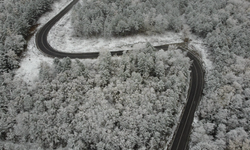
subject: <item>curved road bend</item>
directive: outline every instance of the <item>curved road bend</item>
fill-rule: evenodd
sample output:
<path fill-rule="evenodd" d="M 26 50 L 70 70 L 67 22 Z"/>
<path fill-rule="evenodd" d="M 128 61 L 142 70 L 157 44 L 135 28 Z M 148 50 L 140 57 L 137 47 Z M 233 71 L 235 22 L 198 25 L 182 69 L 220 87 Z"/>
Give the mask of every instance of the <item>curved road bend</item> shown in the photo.
<path fill-rule="evenodd" d="M 99 54 L 98 52 L 84 53 L 71 53 L 61 52 L 57 50 L 56 50 L 50 46 L 47 40 L 47 36 L 50 30 L 56 23 L 58 21 L 79 1 L 80 0 L 74 0 L 67 6 L 58 14 L 48 22 L 37 32 L 36 37 L 36 44 L 38 49 L 43 52 L 47 55 L 51 57 L 56 57 L 61 58 L 65 57 L 74 58 L 83 58 L 81 59 L 88 58 L 96 58 L 100 55 Z M 123 51 L 112 51 L 111 54 L 114 55 L 122 55 Z"/>
<path fill-rule="evenodd" d="M 191 67 L 191 80 L 187 103 L 184 110 L 178 129 L 175 135 L 171 146 L 171 150 L 184 150 L 188 147 L 189 135 L 191 128 L 194 116 L 194 113 L 199 102 L 201 98 L 204 81 L 203 79 L 204 77 L 203 71 L 201 63 L 197 57 L 192 54 L 193 53 L 188 52 L 187 56 L 192 60 L 193 60 L 193 63 Z M 97 52 L 83 53 L 71 53 L 61 52 L 57 50 L 56 50 L 50 46 L 47 40 L 47 36 L 50 30 L 55 24 L 58 21 L 80 0 L 74 0 L 58 14 L 44 25 L 37 33 L 36 36 L 36 44 L 38 49 L 43 52 L 47 55 L 51 57 L 56 57 L 61 58 L 65 57 L 74 58 L 97 58 L 100 54 Z M 158 49 L 162 49 L 167 50 L 168 46 L 169 45 L 164 45 L 160 46 L 156 46 L 155 48 Z M 123 51 L 112 51 L 111 54 L 114 55 L 122 55 Z"/>
<path fill-rule="evenodd" d="M 198 105 L 202 95 L 202 92 L 204 84 L 204 74 L 202 66 L 198 58 L 192 54 L 193 53 L 188 52 L 188 56 L 192 61 L 193 59 L 193 63 L 190 69 L 191 69 L 191 81 L 189 89 L 188 98 L 187 103 L 183 111 L 183 115 L 179 124 L 179 126 L 176 133 L 171 146 L 171 150 L 184 150 L 188 149 L 189 136 L 191 129 L 195 111 Z"/>
<path fill-rule="evenodd" d="M 193 62 L 191 68 L 190 66 L 191 74 L 191 81 L 190 83 L 188 96 L 187 103 L 184 109 L 183 110 L 180 123 L 172 141 L 172 143 L 168 149 L 171 150 L 184 150 L 188 149 L 189 136 L 191 129 L 195 111 L 198 105 L 202 95 L 202 92 L 204 84 L 204 75 L 203 68 L 199 59 L 191 52 L 190 52 L 186 49 L 180 47 L 178 47 L 184 51 L 188 51 L 187 55 Z M 160 45 L 162 46 L 157 46 L 154 48 L 158 49 L 162 49 L 166 50 L 168 49 L 168 45 Z"/>

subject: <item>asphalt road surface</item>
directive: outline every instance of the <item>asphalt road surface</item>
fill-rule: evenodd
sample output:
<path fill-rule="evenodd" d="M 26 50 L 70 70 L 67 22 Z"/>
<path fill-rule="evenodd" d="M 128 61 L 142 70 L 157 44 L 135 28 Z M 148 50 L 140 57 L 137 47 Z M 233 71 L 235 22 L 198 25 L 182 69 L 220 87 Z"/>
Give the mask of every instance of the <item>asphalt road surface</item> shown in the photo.
<path fill-rule="evenodd" d="M 169 149 L 174 150 L 183 150 L 188 149 L 188 144 L 190 131 L 191 129 L 194 116 L 194 113 L 201 98 L 203 86 L 204 84 L 204 75 L 201 63 L 197 57 L 190 52 L 189 51 L 187 55 L 193 62 L 193 63 L 190 69 L 191 69 L 191 80 L 189 89 L 188 100 L 184 110 L 183 109 L 183 114 L 177 130 L 171 145 Z M 36 37 L 36 42 L 37 48 L 48 56 L 51 57 L 56 57 L 61 58 L 65 57 L 74 58 L 78 58 L 82 59 L 87 58 L 97 58 L 100 54 L 97 52 L 83 53 L 67 53 L 56 50 L 50 46 L 47 40 L 47 36 L 50 30 L 56 23 L 58 21 L 80 0 L 74 0 L 58 14 L 47 23 L 37 32 Z M 160 46 L 156 46 L 155 48 L 158 49 L 162 49 L 167 50 L 168 46 L 169 45 L 164 45 Z M 122 55 L 123 51 L 114 51 L 110 53 L 113 55 Z"/>
<path fill-rule="evenodd" d="M 189 52 L 187 55 L 193 62 L 191 68 L 191 79 L 188 96 L 188 100 L 183 113 L 179 126 L 171 146 L 171 150 L 184 150 L 188 149 L 189 136 L 191 129 L 195 111 L 198 105 L 202 95 L 202 92 L 204 84 L 204 74 L 202 66 L 199 60 L 193 54 Z"/>
<path fill-rule="evenodd" d="M 82 58 L 80 59 L 89 58 L 96 58 L 100 55 L 99 54 L 98 52 L 84 53 L 67 53 L 56 50 L 50 46 L 47 40 L 47 36 L 50 30 L 56 23 L 58 21 L 79 1 L 80 0 L 74 0 L 58 14 L 47 23 L 37 32 L 36 37 L 36 44 L 38 49 L 43 52 L 50 57 L 55 57 L 62 58 L 66 57 L 73 58 Z M 110 53 L 113 55 L 122 55 L 123 51 L 114 51 Z"/>
<path fill-rule="evenodd" d="M 170 146 L 168 149 L 171 150 L 187 150 L 188 148 L 189 137 L 191 129 L 195 111 L 198 105 L 201 98 L 204 84 L 204 75 L 203 68 L 200 61 L 196 56 L 195 54 L 186 49 L 179 47 L 181 49 L 185 51 L 188 51 L 187 55 L 193 62 L 191 68 L 190 67 L 191 73 L 191 81 L 190 83 L 188 96 L 187 103 L 182 113 L 181 121 L 180 122 L 174 137 Z M 167 50 L 168 45 L 163 45 L 161 46 L 157 46 L 154 48 Z"/>

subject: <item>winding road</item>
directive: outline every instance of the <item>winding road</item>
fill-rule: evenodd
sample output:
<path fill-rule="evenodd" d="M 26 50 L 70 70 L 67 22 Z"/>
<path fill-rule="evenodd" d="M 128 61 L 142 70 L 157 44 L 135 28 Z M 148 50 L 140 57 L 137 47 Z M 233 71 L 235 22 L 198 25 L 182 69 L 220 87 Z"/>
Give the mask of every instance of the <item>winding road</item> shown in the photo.
<path fill-rule="evenodd" d="M 200 60 L 190 51 L 180 47 L 180 49 L 188 51 L 187 55 L 193 62 L 191 68 L 191 80 L 189 88 L 188 98 L 187 103 L 182 113 L 181 119 L 176 131 L 173 139 L 170 145 L 169 144 L 169 149 L 174 150 L 183 150 L 188 149 L 189 136 L 191 129 L 194 116 L 194 113 L 201 98 L 204 82 L 204 74 L 202 66 Z M 83 53 L 69 53 L 61 52 L 57 50 L 50 46 L 47 40 L 47 36 L 50 30 L 56 23 L 58 21 L 80 0 L 73 0 L 69 5 L 65 7 L 62 11 L 49 21 L 36 33 L 36 40 L 35 38 L 37 48 L 45 54 L 50 57 L 54 57 L 63 58 L 63 57 L 76 58 L 84 59 L 89 58 L 97 58 L 100 54 L 97 52 Z M 161 46 L 156 46 L 155 49 L 162 49 L 167 50 L 169 45 L 163 45 Z M 122 55 L 123 51 L 112 51 L 111 54 L 114 55 Z"/>
<path fill-rule="evenodd" d="M 190 134 L 191 129 L 195 111 L 198 105 L 202 95 L 202 92 L 204 84 L 204 74 L 202 66 L 199 60 L 193 54 L 189 52 L 187 55 L 192 61 L 193 59 L 193 63 L 190 69 L 191 69 L 191 79 L 188 96 L 188 100 L 183 113 L 179 126 L 172 144 L 171 150 L 183 150 L 188 149 L 189 134 Z"/>

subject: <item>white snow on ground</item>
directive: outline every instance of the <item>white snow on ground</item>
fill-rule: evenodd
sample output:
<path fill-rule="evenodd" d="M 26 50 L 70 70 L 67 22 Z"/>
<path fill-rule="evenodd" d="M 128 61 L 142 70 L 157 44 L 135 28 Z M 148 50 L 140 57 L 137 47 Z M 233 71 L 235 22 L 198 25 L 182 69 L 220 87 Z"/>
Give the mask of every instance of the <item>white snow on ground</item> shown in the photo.
<path fill-rule="evenodd" d="M 32 37 L 28 44 L 27 51 L 24 55 L 25 55 L 20 64 L 20 67 L 16 72 L 15 80 L 16 79 L 22 78 L 27 84 L 32 85 L 36 79 L 38 79 L 40 64 L 42 62 L 48 62 L 46 63 L 51 64 L 53 63 L 53 59 L 45 56 L 42 52 L 37 49 L 35 44 L 34 37 Z"/>
<path fill-rule="evenodd" d="M 88 38 L 90 39 L 82 38 L 78 38 L 73 36 L 73 28 L 71 24 L 70 15 L 71 17 L 71 11 L 63 17 L 50 31 L 50 32 L 48 36 L 48 40 L 51 46 L 60 51 L 67 52 L 77 53 L 84 52 L 89 52 L 107 50 L 111 51 L 120 50 L 125 50 L 138 49 L 142 47 L 148 42 L 155 46 L 157 45 L 161 45 L 171 43 L 182 42 L 180 34 L 175 33 L 171 32 L 168 32 L 162 35 L 150 36 L 138 35 L 120 38 L 112 38 L 108 39 L 102 38 Z"/>
<path fill-rule="evenodd" d="M 108 50 L 112 51 L 117 50 L 124 50 L 139 49 L 145 46 L 145 43 L 148 42 L 155 46 L 159 45 L 182 42 L 181 37 L 181 33 L 177 33 L 169 32 L 161 35 L 149 36 L 139 35 L 131 36 L 123 38 L 113 38 L 109 39 L 101 38 L 94 38 L 90 39 L 78 38 L 72 36 L 73 31 L 72 26 L 70 20 L 70 11 L 52 28 L 48 36 L 48 41 L 55 49 L 66 52 L 73 52 L 71 53 L 80 52 L 91 52 L 95 51 Z M 25 55 L 20 64 L 20 68 L 16 71 L 16 78 L 21 78 L 27 83 L 32 85 L 34 81 L 38 78 L 39 68 L 41 62 L 45 61 L 52 65 L 53 59 L 48 57 L 41 52 L 36 48 L 34 35 L 28 43 L 27 51 Z M 68 4 L 72 1 L 62 0 L 54 3 L 52 7 L 54 10 L 45 14 L 40 18 L 38 22 L 40 25 L 38 29 L 40 28 L 64 8 Z M 207 58 L 206 47 L 202 44 L 202 40 L 192 35 L 192 41 L 190 45 L 193 45 L 197 51 L 200 51 L 203 60 L 207 68 L 210 69 L 212 68 L 212 62 Z"/>
<path fill-rule="evenodd" d="M 73 36 L 73 28 L 70 21 L 71 11 L 63 17 L 51 30 L 48 36 L 48 40 L 51 46 L 60 51 L 67 52 L 77 53 L 86 52 L 100 51 L 105 50 L 113 51 L 118 50 L 126 50 L 139 49 L 144 47 L 145 43 L 149 42 L 154 46 L 167 44 L 174 43 L 183 42 L 181 39 L 181 33 L 177 33 L 169 32 L 161 35 L 149 36 L 141 35 L 137 35 L 121 38 L 112 38 L 108 39 L 102 38 L 91 38 L 87 39 Z M 203 44 L 203 40 L 193 35 L 189 36 L 192 40 L 189 45 L 192 45 L 195 50 L 200 54 L 207 70 L 213 69 L 212 63 L 207 57 L 207 47 Z"/>
<path fill-rule="evenodd" d="M 33 36 L 28 43 L 27 50 L 24 54 L 24 58 L 22 60 L 20 64 L 20 67 L 16 72 L 15 80 L 19 80 L 17 79 L 22 78 L 27 84 L 32 85 L 38 78 L 40 63 L 44 61 L 50 64 L 54 63 L 53 62 L 53 59 L 46 56 L 41 52 L 37 49 L 35 42 L 35 37 Z M 54 3 L 52 7 L 53 9 L 53 11 L 47 13 L 42 16 L 38 21 L 39 24 L 42 24 L 37 28 L 39 29 L 55 15 L 70 2 L 66 0 L 61 0 L 59 1 Z"/>
<path fill-rule="evenodd" d="M 162 35 L 152 36 L 147 36 L 139 35 L 122 38 L 110 38 L 112 39 L 96 38 L 90 39 L 76 38 L 72 36 L 72 27 L 70 21 L 70 13 L 68 13 L 53 27 L 49 34 L 48 40 L 52 46 L 58 50 L 66 52 L 88 52 L 106 50 L 124 50 L 139 49 L 145 46 L 145 42 L 149 42 L 154 46 L 167 44 L 171 43 L 175 43 L 182 42 L 181 38 L 181 34 L 177 34 L 172 32 L 168 32 Z M 20 64 L 20 68 L 16 72 L 15 80 L 21 78 L 28 84 L 32 86 L 38 78 L 40 65 L 41 62 L 46 62 L 49 64 L 53 64 L 53 59 L 48 57 L 38 50 L 35 43 L 35 38 L 34 35 L 28 43 L 27 50 L 24 55 L 25 55 Z M 40 18 L 38 22 L 41 25 L 37 28 L 39 29 L 54 16 L 70 2 L 66 0 L 61 0 L 52 5 L 53 11 L 47 13 Z M 207 58 L 206 47 L 202 44 L 202 40 L 196 37 L 192 37 L 192 42 L 189 44 L 194 46 L 196 50 L 200 52 L 203 60 L 206 66 L 210 69 L 212 68 L 212 62 Z M 181 116 L 181 110 L 179 114 Z M 175 129 L 176 127 L 172 128 Z"/>
<path fill-rule="evenodd" d="M 112 38 L 108 40 L 103 38 L 94 39 L 84 39 L 72 37 L 72 27 L 70 21 L 70 13 L 67 13 L 52 29 L 48 37 L 48 40 L 52 46 L 61 51 L 74 52 L 85 52 L 105 50 L 123 50 L 138 49 L 144 46 L 147 41 L 154 45 L 159 45 L 176 42 L 181 42 L 180 35 L 175 33 L 170 32 L 163 35 L 151 36 L 143 36 L 141 35 L 123 38 Z M 22 78 L 25 82 L 31 85 L 38 79 L 38 75 L 40 66 L 40 63 L 44 61 L 52 65 L 53 59 L 48 57 L 41 52 L 36 48 L 34 36 L 33 36 L 28 43 L 27 50 L 24 55 L 25 56 L 22 60 L 20 64 L 20 68 L 17 70 L 15 78 L 16 79 Z M 44 14 L 38 21 L 39 26 L 37 30 L 38 30 L 46 23 L 63 9 L 67 5 L 72 1 L 61 0 L 54 3 L 52 7 L 53 9 L 52 11 Z"/>
<path fill-rule="evenodd" d="M 191 50 L 192 49 L 193 49 L 198 52 L 201 56 L 205 66 L 204 66 L 207 71 L 211 70 L 212 69 L 213 69 L 212 61 L 208 59 L 208 52 L 207 54 L 208 49 L 207 48 L 204 44 L 201 38 L 199 38 L 194 35 L 193 35 L 189 38 L 192 40 L 189 45 Z"/>
<path fill-rule="evenodd" d="M 56 2 L 55 1 L 51 8 L 53 9 L 53 10 L 44 14 L 38 21 L 39 25 L 40 24 L 42 25 L 39 27 L 43 27 L 41 26 L 47 23 L 47 22 L 57 14 L 63 9 L 71 2 L 73 1 L 71 0 L 60 0 Z"/>

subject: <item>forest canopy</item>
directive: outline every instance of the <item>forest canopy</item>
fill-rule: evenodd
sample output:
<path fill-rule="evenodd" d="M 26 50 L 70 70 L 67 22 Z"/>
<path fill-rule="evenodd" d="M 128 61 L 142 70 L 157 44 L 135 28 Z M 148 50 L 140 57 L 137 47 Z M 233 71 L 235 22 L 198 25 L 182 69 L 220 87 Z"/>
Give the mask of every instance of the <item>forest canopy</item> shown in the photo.
<path fill-rule="evenodd" d="M 180 17 L 180 13 L 179 8 L 185 6 L 186 2 L 182 0 L 171 1 L 171 0 L 165 1 L 167 0 L 121 0 L 123 1 L 117 0 L 80 0 L 80 2 L 74 7 L 71 20 L 74 28 L 74 32 L 76 36 L 85 36 L 83 37 L 100 36 L 108 37 L 113 36 L 121 36 L 132 35 L 140 33 L 162 33 L 168 30 L 180 31 L 182 28 L 182 21 Z"/>
<path fill-rule="evenodd" d="M 0 148 L 9 149 L 12 147 L 28 149 L 57 149 L 61 148 L 70 149 L 111 149 L 109 150 L 118 149 L 164 149 L 168 140 L 173 132 L 173 128 L 178 120 L 179 113 L 185 103 L 189 85 L 190 75 L 189 68 L 191 63 L 185 52 L 175 49 L 167 51 L 157 51 L 149 44 L 144 49 L 124 53 L 121 58 L 111 57 L 110 52 L 106 51 L 102 52 L 97 60 L 90 63 L 82 63 L 80 60 L 72 61 L 68 58 L 54 60 L 53 66 L 50 66 L 45 62 L 41 64 L 40 79 L 35 87 L 31 89 L 20 87 L 27 87 L 24 82 L 20 81 L 17 86 L 6 73 L 0 80 L 5 85 L 0 91 L 1 106 L 4 106 L 1 112 L 1 120 L 3 129 L 1 130 L 2 140 L 7 142 Z"/>
<path fill-rule="evenodd" d="M 0 124 L 0 149 L 55 149 L 85 147 L 114 149 L 117 147 L 149 149 L 158 149 L 168 140 L 176 115 L 176 111 L 185 101 L 187 89 L 189 62 L 181 51 L 155 52 L 148 48 L 132 53 L 125 53 L 121 60 L 111 57 L 108 52 L 103 52 L 96 63 L 86 64 L 79 61 L 73 61 L 67 58 L 61 60 L 55 59 L 52 66 L 45 62 L 41 64 L 40 79 L 32 88 L 23 81 L 17 81 L 13 80 L 20 61 L 25 48 L 29 28 L 36 23 L 37 19 L 44 13 L 50 10 L 53 0 L 5 0 L 0 5 Z M 167 31 L 180 32 L 185 25 L 194 34 L 201 39 L 206 46 L 209 58 L 213 63 L 211 69 L 206 71 L 204 94 L 196 114 L 196 119 L 194 123 L 189 145 L 191 150 L 207 149 L 211 150 L 224 149 L 232 150 L 239 149 L 250 149 L 250 130 L 249 126 L 250 118 L 250 60 L 250 7 L 249 0 L 133 0 L 126 0 L 122 1 L 114 0 L 94 0 L 90 1 L 80 0 L 71 13 L 74 35 L 82 37 L 97 37 L 124 36 L 136 34 L 148 34 L 163 33 Z M 88 139 L 83 135 L 89 135 Z M 130 124 L 133 120 L 135 124 Z"/>
<path fill-rule="evenodd" d="M 26 39 L 29 33 L 29 29 L 36 24 L 37 19 L 44 13 L 52 9 L 50 6 L 54 0 L 4 0 L 0 4 L 0 75 L 4 72 L 8 72 L 19 67 L 19 63 L 20 59 L 19 57 L 25 49 L 26 43 Z"/>

